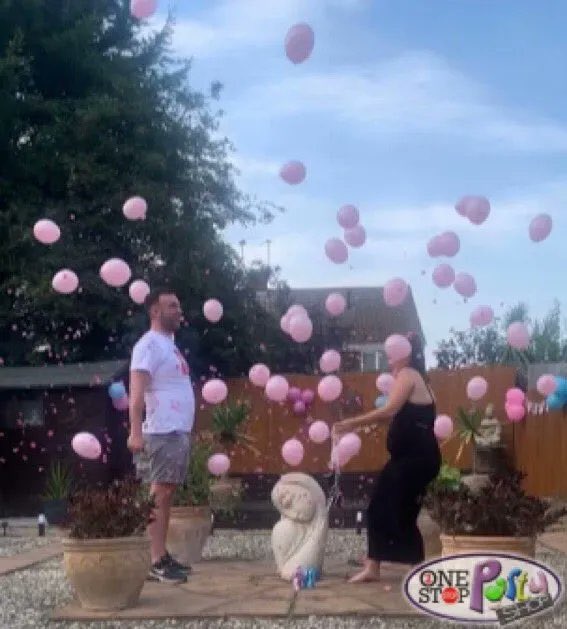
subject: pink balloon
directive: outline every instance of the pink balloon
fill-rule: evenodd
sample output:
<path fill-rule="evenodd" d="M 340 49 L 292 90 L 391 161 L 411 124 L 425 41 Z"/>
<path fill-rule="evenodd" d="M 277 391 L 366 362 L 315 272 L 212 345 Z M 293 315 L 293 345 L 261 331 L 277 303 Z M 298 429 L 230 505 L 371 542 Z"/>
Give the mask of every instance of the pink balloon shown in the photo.
<path fill-rule="evenodd" d="M 304 389 L 301 394 L 301 400 L 308 406 L 313 403 L 313 402 L 315 398 L 315 393 L 310 389 Z"/>
<path fill-rule="evenodd" d="M 61 234 L 60 229 L 55 222 L 48 219 L 43 219 L 36 222 L 33 229 L 33 232 L 36 239 L 43 244 L 52 244 L 59 240 Z"/>
<path fill-rule="evenodd" d="M 532 241 L 537 243 L 543 241 L 550 235 L 553 224 L 551 216 L 547 214 L 541 214 L 533 218 L 529 226 L 529 236 Z"/>
<path fill-rule="evenodd" d="M 113 406 L 116 410 L 121 411 L 125 411 L 129 409 L 129 399 L 127 395 L 124 397 L 112 400 Z"/>
<path fill-rule="evenodd" d="M 313 330 L 313 324 L 307 315 L 293 315 L 290 321 L 290 334 L 293 340 L 298 343 L 305 343 L 311 338 Z"/>
<path fill-rule="evenodd" d="M 308 24 L 302 23 L 298 23 L 291 27 L 287 33 L 284 46 L 286 55 L 291 62 L 295 64 L 299 64 L 307 60 L 310 56 L 314 48 L 315 38 L 314 32 Z"/>
<path fill-rule="evenodd" d="M 440 415 L 435 419 L 434 426 L 434 433 L 437 439 L 442 440 L 449 438 L 453 432 L 453 422 L 450 416 L 444 415 Z"/>
<path fill-rule="evenodd" d="M 348 250 L 346 246 L 343 241 L 337 238 L 332 238 L 326 241 L 325 248 L 325 252 L 328 258 L 333 262 L 337 264 L 341 264 L 347 261 L 348 257 Z"/>
<path fill-rule="evenodd" d="M 286 314 L 281 317 L 280 322 L 280 327 L 284 333 L 289 334 L 290 332 L 290 322 L 291 316 L 290 318 L 289 314 Z"/>
<path fill-rule="evenodd" d="M 356 248 L 360 247 L 365 244 L 366 238 L 366 231 L 362 225 L 356 225 L 355 227 L 345 230 L 344 235 L 344 239 L 349 246 Z"/>
<path fill-rule="evenodd" d="M 466 298 L 470 298 L 476 293 L 477 289 L 476 283 L 474 279 L 470 274 L 466 273 L 458 273 L 455 277 L 453 285 L 457 293 Z"/>
<path fill-rule="evenodd" d="M 78 276 L 71 270 L 67 269 L 63 269 L 55 274 L 52 280 L 52 286 L 55 291 L 64 294 L 69 294 L 75 291 L 79 284 Z"/>
<path fill-rule="evenodd" d="M 341 448 L 337 445 L 333 446 L 331 452 L 331 458 L 330 469 L 339 469 L 345 466 L 349 462 L 350 458 L 345 450 Z"/>
<path fill-rule="evenodd" d="M 266 396 L 272 401 L 279 402 L 283 402 L 286 400 L 289 389 L 289 385 L 286 379 L 280 375 L 275 375 L 270 377 L 266 385 L 265 390 Z"/>
<path fill-rule="evenodd" d="M 451 231 L 446 231 L 439 235 L 439 246 L 441 253 L 439 254 L 449 257 L 453 257 L 459 252 L 460 248 L 460 241 L 458 236 L 455 232 Z"/>
<path fill-rule="evenodd" d="M 440 264 L 434 269 L 433 274 L 433 281 L 438 287 L 443 288 L 449 287 L 453 283 L 455 279 L 455 273 L 453 269 L 450 265 L 446 264 Z"/>
<path fill-rule="evenodd" d="M 505 411 L 508 418 L 511 422 L 517 422 L 521 421 L 524 417 L 526 413 L 525 406 L 508 402 L 505 405 Z"/>
<path fill-rule="evenodd" d="M 345 230 L 352 229 L 358 225 L 359 221 L 359 211 L 354 205 L 348 204 L 340 208 L 337 214 L 337 220 L 340 226 Z"/>
<path fill-rule="evenodd" d="M 330 373 L 339 369 L 341 364 L 341 357 L 340 353 L 335 350 L 328 350 L 323 353 L 320 359 L 319 364 L 320 368 L 323 373 Z"/>
<path fill-rule="evenodd" d="M 507 341 L 510 346 L 518 350 L 524 350 L 528 348 L 530 341 L 530 334 L 525 324 L 521 322 L 514 322 L 507 328 Z"/>
<path fill-rule="evenodd" d="M 301 389 L 295 386 L 291 386 L 288 391 L 287 396 L 288 401 L 293 402 L 295 402 L 301 399 Z"/>
<path fill-rule="evenodd" d="M 402 278 L 393 278 L 386 283 L 383 289 L 383 295 L 385 303 L 389 306 L 394 307 L 400 306 L 406 299 L 408 294 L 408 285 Z"/>
<path fill-rule="evenodd" d="M 317 391 L 320 398 L 325 402 L 332 402 L 339 398 L 342 392 L 343 385 L 340 379 L 334 375 L 329 375 L 322 378 L 319 382 Z"/>
<path fill-rule="evenodd" d="M 150 287 L 145 281 L 141 280 L 136 280 L 132 282 L 129 288 L 129 294 L 131 298 L 135 303 L 139 304 L 143 304 L 147 296 L 150 292 Z"/>
<path fill-rule="evenodd" d="M 482 196 L 474 196 L 469 202 L 467 208 L 467 216 L 471 223 L 478 225 L 482 224 L 486 220 L 490 213 L 491 208 L 488 199 Z"/>
<path fill-rule="evenodd" d="M 408 338 L 398 334 L 393 334 L 388 337 L 385 342 L 384 345 L 385 352 L 388 358 L 393 363 L 406 358 L 411 355 L 412 348 Z"/>
<path fill-rule="evenodd" d="M 470 314 L 470 320 L 471 326 L 476 327 L 480 327 L 488 325 L 492 322 L 494 317 L 494 313 L 492 308 L 488 306 L 479 306 Z"/>
<path fill-rule="evenodd" d="M 336 293 L 330 293 L 326 299 L 325 306 L 328 313 L 332 316 L 340 316 L 345 311 L 346 305 L 346 300 L 342 294 Z"/>
<path fill-rule="evenodd" d="M 228 389 L 226 384 L 221 379 L 211 379 L 202 386 L 202 398 L 208 403 L 214 405 L 221 403 L 225 400 L 228 394 Z"/>
<path fill-rule="evenodd" d="M 102 265 L 99 272 L 101 277 L 105 283 L 113 287 L 120 287 L 126 284 L 131 279 L 131 270 L 127 263 L 118 258 L 111 258 Z"/>
<path fill-rule="evenodd" d="M 130 5 L 131 15 L 138 19 L 145 19 L 152 16 L 156 12 L 158 3 L 157 0 L 131 0 Z"/>
<path fill-rule="evenodd" d="M 429 240 L 427 244 L 427 252 L 430 257 L 438 257 L 442 255 L 444 250 L 440 235 L 436 235 Z"/>
<path fill-rule="evenodd" d="M 468 217 L 468 209 L 470 204 L 473 199 L 474 198 L 469 195 L 462 198 L 456 203 L 455 208 L 458 214 L 464 217 Z"/>
<path fill-rule="evenodd" d="M 389 394 L 394 384 L 395 380 L 391 374 L 387 373 L 382 373 L 377 377 L 376 382 L 376 386 L 379 391 L 385 395 Z"/>
<path fill-rule="evenodd" d="M 488 383 L 483 377 L 477 376 L 472 378 L 471 378 L 467 384 L 467 395 L 469 399 L 473 401 L 477 401 L 486 395 L 488 388 Z"/>
<path fill-rule="evenodd" d="M 304 165 L 300 161 L 294 160 L 284 164 L 280 170 L 280 177 L 287 183 L 291 185 L 297 185 L 303 182 L 306 176 L 306 170 Z"/>
<path fill-rule="evenodd" d="M 209 457 L 207 464 L 207 468 L 211 475 L 216 476 L 221 476 L 227 473 L 230 468 L 230 461 L 229 457 L 222 453 L 217 453 Z"/>
<path fill-rule="evenodd" d="M 223 314 L 223 306 L 218 300 L 214 299 L 209 299 L 204 303 L 203 308 L 203 312 L 205 317 L 209 322 L 213 323 L 217 323 L 222 318 Z"/>
<path fill-rule="evenodd" d="M 256 386 L 261 387 L 265 387 L 270 377 L 270 370 L 265 364 L 259 363 L 252 366 L 249 372 L 249 378 L 252 383 Z"/>
<path fill-rule="evenodd" d="M 523 405 L 525 401 L 525 393 L 521 389 L 517 388 L 512 388 L 507 391 L 506 396 L 506 402 L 515 405 Z"/>
<path fill-rule="evenodd" d="M 308 434 L 311 441 L 315 443 L 320 444 L 324 442 L 329 438 L 330 434 L 330 430 L 328 426 L 324 421 L 319 420 L 314 422 L 310 425 Z"/>
<path fill-rule="evenodd" d="M 145 220 L 147 211 L 147 202 L 141 197 L 136 196 L 129 199 L 124 203 L 123 208 L 123 213 L 126 218 L 131 221 L 138 220 Z"/>
<path fill-rule="evenodd" d="M 304 400 L 296 400 L 298 401 L 294 402 L 293 408 L 294 414 L 299 415 L 297 416 L 303 415 L 306 411 L 306 404 L 302 401 Z"/>
<path fill-rule="evenodd" d="M 550 374 L 545 374 L 540 377 L 537 382 L 536 387 L 538 391 L 542 396 L 546 397 L 554 393 L 557 387 L 557 382 L 554 376 Z"/>
<path fill-rule="evenodd" d="M 295 439 L 289 439 L 283 444 L 281 452 L 283 458 L 286 463 L 291 466 L 295 466 L 299 465 L 302 461 L 304 456 L 304 449 L 302 444 L 299 440 Z"/>
<path fill-rule="evenodd" d="M 72 448 L 79 457 L 91 460 L 95 460 L 99 458 L 102 452 L 102 449 L 100 443 L 96 437 L 90 433 L 86 432 L 79 432 L 73 438 L 71 444 Z"/>
<path fill-rule="evenodd" d="M 343 436 L 340 440 L 337 447 L 341 453 L 341 450 L 345 457 L 349 459 L 359 454 L 362 445 L 360 437 L 355 433 L 348 433 Z"/>

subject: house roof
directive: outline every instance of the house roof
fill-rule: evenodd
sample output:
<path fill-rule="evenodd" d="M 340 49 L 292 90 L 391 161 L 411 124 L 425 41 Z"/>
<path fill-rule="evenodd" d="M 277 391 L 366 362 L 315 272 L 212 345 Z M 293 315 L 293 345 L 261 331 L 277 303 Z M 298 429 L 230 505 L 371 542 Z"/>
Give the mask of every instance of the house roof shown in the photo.
<path fill-rule="evenodd" d="M 311 313 L 324 310 L 326 297 L 331 293 L 337 292 L 343 295 L 347 302 L 347 308 L 344 314 L 333 320 L 335 324 L 343 328 L 347 331 L 351 343 L 383 343 L 389 335 L 397 333 L 404 334 L 415 332 L 423 336 L 423 332 L 411 289 L 404 303 L 398 307 L 389 307 L 384 301 L 382 287 L 330 287 L 328 288 L 314 288 L 290 289 L 290 295 L 291 303 L 303 305 Z M 265 298 L 266 292 L 258 294 Z"/>
<path fill-rule="evenodd" d="M 116 377 L 124 372 L 129 364 L 127 360 L 97 362 L 27 367 L 0 367 L 0 389 L 7 390 L 36 389 L 53 388 L 106 386 Z"/>

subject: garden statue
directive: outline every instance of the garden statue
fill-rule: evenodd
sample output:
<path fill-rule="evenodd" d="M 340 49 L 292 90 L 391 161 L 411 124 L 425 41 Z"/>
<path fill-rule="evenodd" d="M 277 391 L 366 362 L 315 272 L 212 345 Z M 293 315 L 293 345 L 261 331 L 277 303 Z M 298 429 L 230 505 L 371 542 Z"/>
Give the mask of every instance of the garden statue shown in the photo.
<path fill-rule="evenodd" d="M 479 427 L 479 434 L 475 438 L 476 447 L 485 448 L 497 447 L 501 445 L 501 425 L 498 419 L 493 417 L 493 405 L 489 404 L 486 409 L 485 416 L 482 420 Z"/>
<path fill-rule="evenodd" d="M 272 533 L 272 546 L 278 571 L 282 578 L 291 582 L 300 567 L 305 570 L 313 569 L 321 574 L 328 531 L 328 514 L 325 495 L 322 489 L 312 476 L 301 473 L 289 473 L 281 477 L 272 491 L 272 502 L 281 515 L 281 519 L 274 527 Z"/>

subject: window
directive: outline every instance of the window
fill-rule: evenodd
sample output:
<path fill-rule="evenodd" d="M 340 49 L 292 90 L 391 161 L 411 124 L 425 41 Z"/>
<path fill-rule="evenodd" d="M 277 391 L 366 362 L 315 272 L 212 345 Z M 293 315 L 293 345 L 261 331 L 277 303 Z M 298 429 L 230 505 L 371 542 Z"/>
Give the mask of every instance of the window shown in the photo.
<path fill-rule="evenodd" d="M 5 428 L 16 428 L 22 425 L 29 426 L 44 426 L 44 420 L 43 397 L 40 393 L 36 394 L 21 395 L 0 401 L 0 425 Z"/>

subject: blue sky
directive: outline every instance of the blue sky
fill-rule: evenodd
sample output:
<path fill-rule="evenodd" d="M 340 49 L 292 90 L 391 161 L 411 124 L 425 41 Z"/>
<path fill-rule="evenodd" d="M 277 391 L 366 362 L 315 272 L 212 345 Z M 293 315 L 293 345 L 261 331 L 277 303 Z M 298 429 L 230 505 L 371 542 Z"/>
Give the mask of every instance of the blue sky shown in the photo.
<path fill-rule="evenodd" d="M 176 0 L 175 51 L 194 58 L 192 84 L 204 89 L 215 79 L 224 83 L 222 130 L 239 149 L 234 159 L 242 174 L 238 182 L 244 190 L 288 208 L 268 227 L 230 228 L 224 236 L 232 245 L 246 239 L 245 259 L 266 258 L 265 239 L 272 239 L 272 263 L 280 265 L 291 286 L 378 286 L 397 275 L 411 283 L 430 351 L 451 327 L 467 328 L 469 314 L 476 305 L 489 304 L 498 312 L 522 299 L 529 304 L 532 315 L 540 316 L 563 294 L 567 252 L 562 240 L 567 233 L 564 216 L 567 205 L 567 81 L 565 77 L 567 4 L 560 2 L 537 3 L 532 0 Z M 451 289 L 435 288 L 430 275 L 438 261 L 428 258 L 425 245 L 433 235 L 451 229 L 461 237 L 461 252 L 450 261 L 456 271 L 470 272 L 477 280 L 478 294 L 466 303 Z M 336 266 L 326 259 L 323 249 L 327 238 L 343 234 L 335 219 L 338 208 L 347 202 L 358 206 L 368 237 L 365 247 L 351 251 L 348 265 Z M 296 67 L 283 54 L 283 42 L 288 28 L 296 22 L 309 22 L 316 34 L 314 56 Z M 454 203 L 464 194 L 484 194 L 491 200 L 492 214 L 483 226 L 473 226 L 455 212 Z M 528 238 L 529 220 L 541 211 L 551 213 L 555 227 L 549 240 L 535 246 Z M 292 158 L 305 163 L 308 175 L 303 185 L 290 187 L 279 179 L 278 167 Z M 163 22 L 163 14 L 151 20 L 156 26 Z"/>

